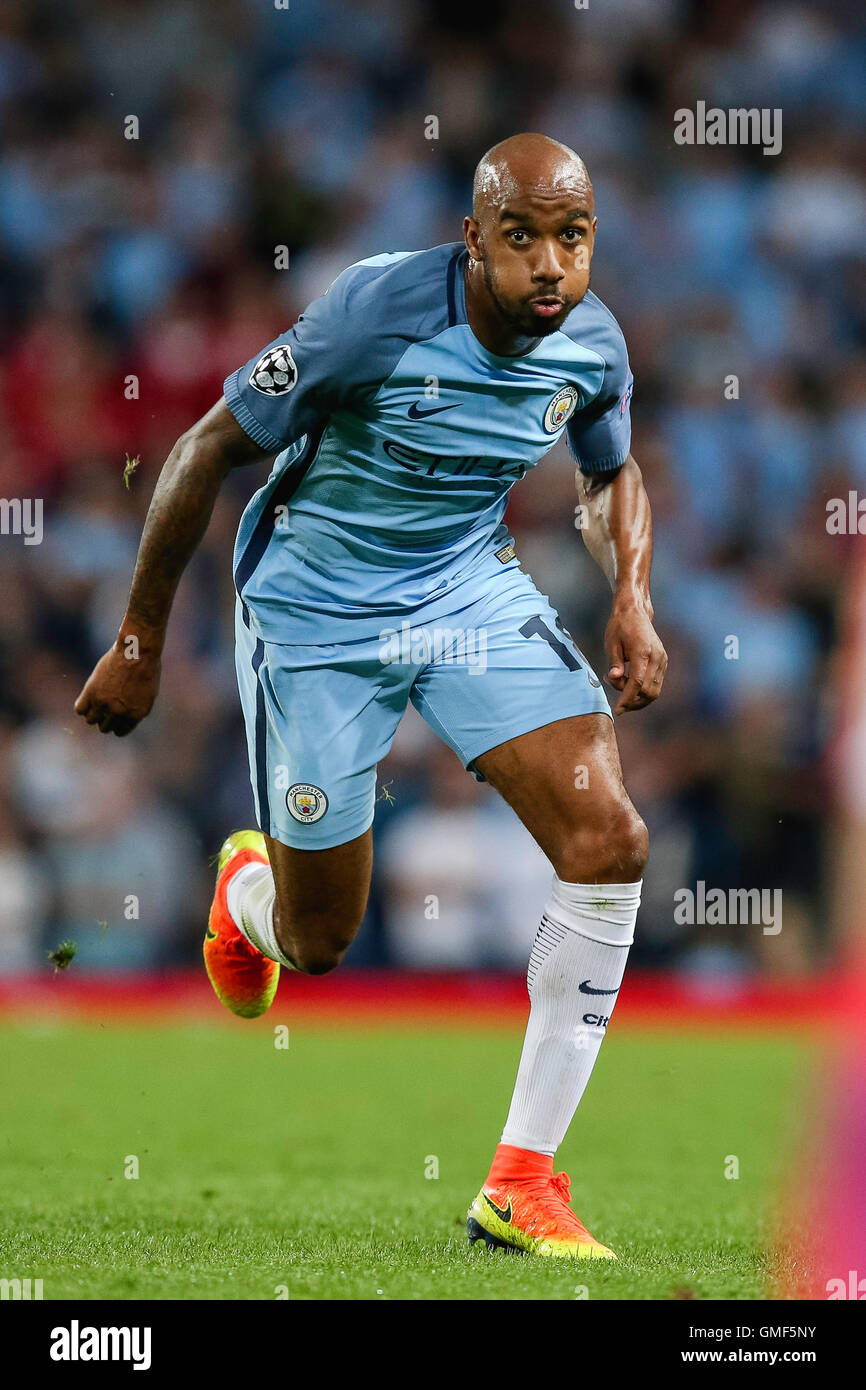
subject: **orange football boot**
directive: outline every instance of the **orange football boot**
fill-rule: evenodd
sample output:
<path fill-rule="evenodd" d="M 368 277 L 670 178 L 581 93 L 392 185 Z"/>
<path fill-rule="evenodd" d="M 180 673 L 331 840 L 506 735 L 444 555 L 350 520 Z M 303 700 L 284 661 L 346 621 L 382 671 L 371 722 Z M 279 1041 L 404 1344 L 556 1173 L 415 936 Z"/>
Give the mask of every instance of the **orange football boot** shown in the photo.
<path fill-rule="evenodd" d="M 566 1173 L 553 1174 L 553 1157 L 500 1145 L 491 1173 L 469 1210 L 466 1230 L 471 1243 L 483 1238 L 488 1249 L 500 1247 L 549 1257 L 616 1260 L 614 1252 L 593 1237 L 570 1207 L 570 1179 Z M 517 1161 L 508 1154 L 521 1156 Z"/>
<path fill-rule="evenodd" d="M 255 1018 L 265 1013 L 273 1001 L 279 980 L 280 964 L 267 958 L 240 933 L 228 910 L 226 895 L 229 882 L 240 869 L 251 862 L 270 864 L 264 838 L 258 831 L 240 831 L 232 834 L 224 841 L 219 854 L 216 886 L 203 947 L 204 960 L 210 981 L 220 1001 L 235 1014 L 244 1018 Z"/>

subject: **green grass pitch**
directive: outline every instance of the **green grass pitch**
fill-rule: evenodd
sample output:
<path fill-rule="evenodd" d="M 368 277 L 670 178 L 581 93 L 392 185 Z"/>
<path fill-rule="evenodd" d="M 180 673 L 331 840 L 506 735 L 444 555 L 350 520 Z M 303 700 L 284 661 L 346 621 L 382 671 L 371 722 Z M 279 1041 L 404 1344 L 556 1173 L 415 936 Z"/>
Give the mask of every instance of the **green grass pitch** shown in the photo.
<path fill-rule="evenodd" d="M 4 1120 L 0 1140 L 0 1277 L 42 1278 L 45 1299 L 635 1299 L 768 1297 L 773 1204 L 796 1149 L 813 1049 L 790 1033 L 612 1032 L 556 1165 L 570 1172 L 575 1209 L 593 1232 L 619 1252 L 618 1264 L 543 1261 L 467 1245 L 465 1211 L 484 1178 L 504 1117 L 519 1054 L 521 1029 L 489 1026 L 470 1030 L 422 1023 L 377 1028 L 358 1023 L 334 1029 L 272 1016 L 253 1025 L 6 1024 L 0 1032 Z M 276 1048 L 274 1027 L 289 1025 L 289 1048 Z M 739 1178 L 725 1178 L 730 1155 L 739 1161 Z"/>

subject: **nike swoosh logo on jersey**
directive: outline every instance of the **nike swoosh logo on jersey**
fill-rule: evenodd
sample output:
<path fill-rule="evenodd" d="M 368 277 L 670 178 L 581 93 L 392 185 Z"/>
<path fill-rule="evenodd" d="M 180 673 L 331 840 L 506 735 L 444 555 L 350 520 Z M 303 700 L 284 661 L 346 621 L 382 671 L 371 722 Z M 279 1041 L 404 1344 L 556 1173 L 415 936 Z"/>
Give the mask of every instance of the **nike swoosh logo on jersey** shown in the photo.
<path fill-rule="evenodd" d="M 596 995 L 617 994 L 619 989 L 599 989 L 591 987 L 589 979 L 579 984 L 579 991 L 589 995 Z"/>
<path fill-rule="evenodd" d="M 485 1192 L 483 1195 L 486 1201 L 493 1211 L 501 1220 L 507 1224 L 511 1222 L 512 1218 L 512 1202 L 509 1200 L 507 1208 L 503 1209 L 496 1205 Z"/>
<path fill-rule="evenodd" d="M 446 411 L 459 407 L 463 403 L 458 403 L 430 408 L 426 409 L 422 409 L 417 403 L 413 403 L 409 408 L 408 413 L 409 418 L 414 420 L 421 419 Z"/>

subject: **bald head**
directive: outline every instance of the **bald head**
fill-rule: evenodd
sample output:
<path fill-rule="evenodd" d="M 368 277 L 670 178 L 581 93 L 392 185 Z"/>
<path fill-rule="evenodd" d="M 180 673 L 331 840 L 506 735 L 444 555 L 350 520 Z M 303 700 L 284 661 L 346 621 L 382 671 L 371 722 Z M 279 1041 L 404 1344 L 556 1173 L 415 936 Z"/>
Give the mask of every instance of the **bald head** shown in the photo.
<path fill-rule="evenodd" d="M 540 338 L 556 331 L 588 290 L 591 261 L 597 225 L 592 187 L 584 162 L 573 150 L 557 141 L 538 133 L 523 133 L 500 142 L 483 156 L 476 171 L 473 190 L 473 216 L 464 218 L 463 230 L 468 253 L 464 274 L 470 327 L 490 351 L 507 356 L 529 351 Z"/>
<path fill-rule="evenodd" d="M 568 146 L 539 133 L 521 133 L 508 138 L 486 152 L 476 168 L 473 184 L 473 217 L 482 223 L 491 215 L 497 216 L 504 206 L 527 195 L 558 197 L 571 193 L 584 196 L 592 204 L 592 187 L 584 161 Z"/>

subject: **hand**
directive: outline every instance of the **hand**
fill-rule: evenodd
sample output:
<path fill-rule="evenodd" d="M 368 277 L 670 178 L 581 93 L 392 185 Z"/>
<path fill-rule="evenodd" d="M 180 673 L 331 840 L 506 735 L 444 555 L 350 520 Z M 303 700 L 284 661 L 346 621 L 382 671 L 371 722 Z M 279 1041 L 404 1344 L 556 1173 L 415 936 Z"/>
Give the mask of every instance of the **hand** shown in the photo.
<path fill-rule="evenodd" d="M 642 708 L 656 699 L 661 691 L 668 660 L 665 650 L 652 624 L 652 605 L 631 600 L 615 604 L 605 635 L 605 648 L 609 658 L 608 682 L 622 694 L 613 711 L 615 715 Z"/>
<path fill-rule="evenodd" d="M 122 639 L 100 659 L 84 686 L 74 706 L 76 713 L 104 733 L 113 733 L 120 737 L 127 735 L 150 711 L 158 694 L 161 664 L 159 648 L 136 648 L 129 637 Z M 138 650 L 138 656 L 126 654 Z"/>

